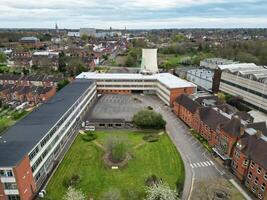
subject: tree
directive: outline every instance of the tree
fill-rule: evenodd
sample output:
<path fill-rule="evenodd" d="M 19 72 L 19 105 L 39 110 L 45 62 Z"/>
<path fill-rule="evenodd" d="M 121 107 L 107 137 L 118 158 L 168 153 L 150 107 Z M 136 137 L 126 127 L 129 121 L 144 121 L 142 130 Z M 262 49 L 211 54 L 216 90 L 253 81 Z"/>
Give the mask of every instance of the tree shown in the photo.
<path fill-rule="evenodd" d="M 66 59 L 65 54 L 63 51 L 59 53 L 59 57 L 58 68 L 59 72 L 64 72 L 62 73 L 66 72 L 66 60 L 65 62 Z"/>
<path fill-rule="evenodd" d="M 57 90 L 59 91 L 60 90 L 68 84 L 69 84 L 69 80 L 65 79 L 65 80 L 60 81 L 57 86 Z"/>
<path fill-rule="evenodd" d="M 4 53 L 0 52 L 0 63 L 5 63 L 7 59 L 6 60 L 6 55 Z"/>
<path fill-rule="evenodd" d="M 89 38 L 88 35 L 84 34 L 81 36 L 81 39 L 85 42 L 87 42 Z"/>
<path fill-rule="evenodd" d="M 158 184 L 154 184 L 153 186 L 149 187 L 147 187 L 146 194 L 147 192 L 147 196 L 146 200 L 178 200 L 178 195 L 175 191 L 175 190 L 170 189 L 170 187 L 166 184 L 161 182 Z"/>
<path fill-rule="evenodd" d="M 106 148 L 109 153 L 111 157 L 112 161 L 116 162 L 120 162 L 124 160 L 126 157 L 129 150 L 128 146 L 129 146 L 127 139 L 128 138 L 119 138 L 109 137 L 107 140 L 106 144 Z"/>
<path fill-rule="evenodd" d="M 66 193 L 63 198 L 65 200 L 85 200 L 85 195 L 80 191 L 73 189 L 75 188 L 69 187 Z"/>
<path fill-rule="evenodd" d="M 163 118 L 161 114 L 157 113 L 156 112 L 152 110 L 145 109 L 136 113 L 133 118 L 133 121 L 135 125 L 141 128 L 148 129 L 161 129 L 165 128 L 166 123 Z"/>
<path fill-rule="evenodd" d="M 120 200 L 121 198 L 121 194 L 119 190 L 115 188 L 113 188 L 109 189 L 106 193 L 104 193 L 101 199 L 104 200 Z"/>

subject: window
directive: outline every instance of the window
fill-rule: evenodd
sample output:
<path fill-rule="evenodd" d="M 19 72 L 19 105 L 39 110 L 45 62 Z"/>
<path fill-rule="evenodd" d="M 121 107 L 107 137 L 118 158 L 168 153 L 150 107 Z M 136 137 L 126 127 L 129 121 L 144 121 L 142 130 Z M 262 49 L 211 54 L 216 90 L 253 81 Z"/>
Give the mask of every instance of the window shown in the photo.
<path fill-rule="evenodd" d="M 243 162 L 243 166 L 248 166 L 248 160 L 246 158 Z"/>
<path fill-rule="evenodd" d="M 4 183 L 4 188 L 8 190 L 11 190 L 18 189 L 17 184 L 18 183 L 13 182 L 15 183 Z"/>
<path fill-rule="evenodd" d="M 20 199 L 19 195 L 8 195 L 8 200 L 20 200 Z"/>
<path fill-rule="evenodd" d="M 267 173 L 264 174 L 264 179 L 267 180 Z"/>
<path fill-rule="evenodd" d="M 258 167 L 257 172 L 259 174 L 260 174 L 262 169 L 260 168 L 262 167 Z"/>
<path fill-rule="evenodd" d="M 238 160 L 240 157 L 240 152 L 237 150 L 235 150 L 235 156 Z"/>
<path fill-rule="evenodd" d="M 265 183 L 264 182 L 261 186 L 261 190 L 264 191 L 266 187 Z"/>
<path fill-rule="evenodd" d="M 259 178 L 257 177 L 256 177 L 254 182 L 257 186 Z"/>
<path fill-rule="evenodd" d="M 251 179 L 252 177 L 252 172 L 249 172 L 248 175 L 248 179 Z"/>
<path fill-rule="evenodd" d="M 12 170 L 0 170 L 0 177 L 13 177 L 13 173 Z"/>
<path fill-rule="evenodd" d="M 252 160 L 250 168 L 251 167 L 253 169 L 255 165 L 255 161 L 254 163 Z"/>

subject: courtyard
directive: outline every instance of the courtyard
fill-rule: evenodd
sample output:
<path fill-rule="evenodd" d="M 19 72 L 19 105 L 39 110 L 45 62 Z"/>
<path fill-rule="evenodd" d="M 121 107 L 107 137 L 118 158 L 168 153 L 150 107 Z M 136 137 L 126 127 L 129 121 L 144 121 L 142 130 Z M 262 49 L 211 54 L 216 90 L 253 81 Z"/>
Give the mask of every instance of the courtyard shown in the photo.
<path fill-rule="evenodd" d="M 181 158 L 175 147 L 172 143 L 167 134 L 163 132 L 133 131 L 109 131 L 96 131 L 94 134 L 98 137 L 94 140 L 89 142 L 83 140 L 83 135 L 79 134 L 72 146 L 68 152 L 50 181 L 47 188 L 47 199 L 54 200 L 62 199 L 67 189 L 64 184 L 64 180 L 74 175 L 78 176 L 80 180 L 75 187 L 83 192 L 87 198 L 102 199 L 102 196 L 107 192 L 111 190 L 115 190 L 119 192 L 121 196 L 121 199 L 125 199 L 129 200 L 134 199 L 143 199 L 145 196 L 146 181 L 149 176 L 154 175 L 161 179 L 173 189 L 175 189 L 177 181 L 181 186 L 184 181 L 184 166 Z M 127 138 L 131 150 L 132 158 L 128 161 L 127 166 L 117 169 L 113 169 L 105 164 L 103 160 L 104 151 L 103 148 L 107 137 L 121 138 L 119 137 Z M 158 134 L 159 138 L 157 142 L 148 142 L 143 139 L 143 137 L 148 134 Z"/>
<path fill-rule="evenodd" d="M 126 121 L 131 121 L 134 114 L 145 107 L 144 104 L 140 100 L 139 95 L 116 94 L 102 94 L 102 95 L 95 104 L 89 111 L 87 115 L 87 119 L 90 120 L 94 119 L 93 120 L 97 119 L 101 120 L 114 119 L 122 119 Z"/>

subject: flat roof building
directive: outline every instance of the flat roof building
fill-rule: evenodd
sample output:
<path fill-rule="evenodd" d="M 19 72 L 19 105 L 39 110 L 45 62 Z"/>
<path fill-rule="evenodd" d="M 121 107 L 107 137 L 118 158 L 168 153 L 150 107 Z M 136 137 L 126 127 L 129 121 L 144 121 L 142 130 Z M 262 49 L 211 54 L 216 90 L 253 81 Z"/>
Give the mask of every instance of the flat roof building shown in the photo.
<path fill-rule="evenodd" d="M 98 92 L 103 93 L 128 93 L 135 92 L 154 93 L 163 101 L 168 105 L 172 105 L 172 104 L 176 97 L 183 93 L 191 94 L 196 92 L 196 85 L 192 83 L 185 80 L 179 78 L 171 74 L 167 73 L 161 73 L 149 75 L 137 74 L 132 73 L 128 74 L 112 73 L 102 73 L 88 72 L 84 72 L 79 75 L 75 78 L 82 79 L 96 80 L 97 88 Z"/>
<path fill-rule="evenodd" d="M 263 66 L 258 66 L 253 63 L 238 63 L 240 64 L 223 65 L 219 65 L 219 69 L 222 71 L 219 90 L 232 95 L 242 97 L 243 101 L 250 106 L 254 108 L 262 111 L 266 113 L 267 111 L 267 68 Z"/>
<path fill-rule="evenodd" d="M 82 118 L 89 106 L 96 96 L 96 87 L 94 82 L 87 80 L 75 80 L 57 93 L 56 96 L 46 103 L 42 104 L 31 113 L 4 132 L 0 140 L 0 199 L 21 199 L 25 200 L 32 199 L 45 180 L 46 180 L 58 159 L 64 154 L 68 145 L 70 145 L 77 133 L 77 129 L 82 122 Z"/>

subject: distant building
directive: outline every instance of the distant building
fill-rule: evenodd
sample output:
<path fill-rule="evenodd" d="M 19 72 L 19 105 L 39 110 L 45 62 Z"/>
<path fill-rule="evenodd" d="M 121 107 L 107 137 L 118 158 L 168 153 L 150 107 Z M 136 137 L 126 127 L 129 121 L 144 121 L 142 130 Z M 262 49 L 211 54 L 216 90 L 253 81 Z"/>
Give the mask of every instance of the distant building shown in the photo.
<path fill-rule="evenodd" d="M 141 69 L 141 73 L 158 73 L 159 69 L 158 71 L 157 56 L 157 49 L 142 49 L 142 58 Z"/>
<path fill-rule="evenodd" d="M 32 54 L 32 65 L 35 65 L 39 67 L 55 68 L 56 69 L 58 68 L 59 52 L 41 51 L 37 51 Z"/>
<path fill-rule="evenodd" d="M 20 39 L 20 43 L 23 45 L 34 47 L 40 47 L 41 45 L 40 40 L 36 37 L 23 37 Z"/>
<path fill-rule="evenodd" d="M 204 67 L 206 68 L 213 69 L 213 70 L 218 68 L 219 65 L 224 65 L 238 63 L 238 62 L 231 60 L 219 58 L 210 58 L 200 61 L 200 67 Z"/>
<path fill-rule="evenodd" d="M 70 37 L 80 37 L 80 33 L 78 32 L 69 32 L 66 34 Z"/>
<path fill-rule="evenodd" d="M 84 35 L 92 37 L 96 37 L 96 29 L 92 28 L 80 28 L 79 35 L 80 33 L 80 37 L 82 37 Z"/>
<path fill-rule="evenodd" d="M 267 112 L 267 67 L 258 66 L 252 63 L 239 63 L 241 64 L 221 65 L 220 64 L 219 68 L 222 72 L 221 76 L 220 87 L 219 86 L 220 91 L 236 96 L 240 96 L 245 103 L 254 108 L 262 111 Z"/>
<path fill-rule="evenodd" d="M 186 78 L 187 80 L 192 82 L 197 85 L 201 88 L 210 91 L 212 91 L 213 80 L 214 72 L 212 70 L 206 69 L 202 68 L 204 69 L 194 69 L 187 71 L 187 76 Z"/>

